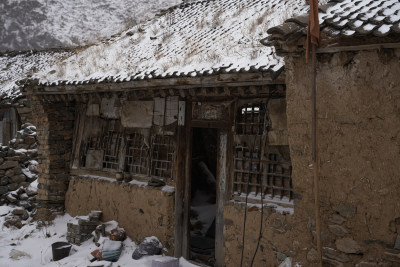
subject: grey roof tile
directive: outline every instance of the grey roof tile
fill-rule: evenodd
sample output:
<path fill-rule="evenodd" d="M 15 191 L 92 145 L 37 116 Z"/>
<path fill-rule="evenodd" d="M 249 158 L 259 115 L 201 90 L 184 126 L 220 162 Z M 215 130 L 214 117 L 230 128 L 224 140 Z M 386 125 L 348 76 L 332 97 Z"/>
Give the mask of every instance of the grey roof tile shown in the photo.
<path fill-rule="evenodd" d="M 339 35 L 346 37 L 371 35 L 372 36 L 383 37 L 392 33 L 396 34 L 400 33 L 399 25 L 400 19 L 400 0 L 339 0 L 331 1 L 326 4 L 319 7 L 319 16 L 321 31 L 325 31 L 328 36 L 335 37 Z M 306 24 L 303 19 L 291 18 L 286 21 L 283 25 L 289 23 L 295 23 L 300 27 L 306 28 Z M 293 33 L 286 32 L 282 33 L 281 31 L 278 41 L 284 37 L 288 40 L 294 38 Z M 275 40 L 275 36 L 273 33 L 269 38 L 270 43 Z M 306 31 L 296 30 L 296 38 L 300 38 L 297 33 Z M 280 24 L 281 29 L 285 29 Z M 272 28 L 269 32 L 274 32 Z"/>
<path fill-rule="evenodd" d="M 123 81 L 142 79 L 208 75 L 225 72 L 279 71 L 284 65 L 283 58 L 276 55 L 274 48 L 262 46 L 259 41 L 267 36 L 266 29 L 278 24 L 288 16 L 303 14 L 305 9 L 304 0 L 207 0 L 184 4 L 170 9 L 154 19 L 134 28 L 111 41 L 103 44 L 97 44 L 80 51 L 51 68 L 63 70 L 49 74 L 48 69 L 39 73 L 33 78 L 38 78 L 41 84 L 57 84 L 75 81 L 94 83 L 110 81 L 109 77 Z M 286 39 L 289 34 L 295 35 L 303 31 L 304 18 L 300 18 L 295 22 L 291 22 L 280 28 L 275 28 L 274 34 Z"/>

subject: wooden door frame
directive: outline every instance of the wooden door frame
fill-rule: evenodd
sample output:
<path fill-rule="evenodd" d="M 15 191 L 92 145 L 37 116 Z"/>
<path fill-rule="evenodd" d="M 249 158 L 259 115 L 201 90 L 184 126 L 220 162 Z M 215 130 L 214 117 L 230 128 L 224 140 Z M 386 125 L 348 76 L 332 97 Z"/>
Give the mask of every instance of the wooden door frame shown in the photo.
<path fill-rule="evenodd" d="M 224 240 L 223 230 L 224 226 L 224 207 L 230 187 L 230 170 L 231 166 L 229 154 L 232 141 L 232 136 L 231 131 L 233 121 L 228 123 L 225 121 L 218 122 L 202 121 L 191 121 L 192 104 L 188 101 L 186 105 L 185 127 L 178 127 L 178 133 L 177 137 L 178 143 L 178 156 L 176 172 L 177 178 L 175 200 L 175 257 L 183 256 L 184 258 L 189 259 L 190 253 L 190 245 L 189 241 L 190 235 L 189 222 L 191 190 L 191 169 L 193 134 L 193 128 L 213 128 L 217 130 L 217 160 L 216 191 L 217 196 L 216 203 L 216 225 L 215 248 L 216 267 L 224 266 L 223 254 Z"/>

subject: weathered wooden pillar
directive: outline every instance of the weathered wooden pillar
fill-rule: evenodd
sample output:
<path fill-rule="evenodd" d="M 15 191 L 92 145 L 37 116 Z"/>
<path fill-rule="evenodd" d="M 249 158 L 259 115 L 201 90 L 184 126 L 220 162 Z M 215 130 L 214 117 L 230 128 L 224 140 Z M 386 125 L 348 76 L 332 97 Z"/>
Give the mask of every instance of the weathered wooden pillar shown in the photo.
<path fill-rule="evenodd" d="M 68 187 L 69 177 L 69 169 L 71 157 L 73 132 L 75 112 L 74 111 L 74 104 L 61 102 L 51 103 L 43 103 L 38 96 L 32 96 L 31 99 L 33 122 L 37 128 L 37 134 L 39 143 L 38 150 L 39 175 L 38 196 L 38 200 L 40 207 L 49 208 L 64 208 L 65 195 Z"/>

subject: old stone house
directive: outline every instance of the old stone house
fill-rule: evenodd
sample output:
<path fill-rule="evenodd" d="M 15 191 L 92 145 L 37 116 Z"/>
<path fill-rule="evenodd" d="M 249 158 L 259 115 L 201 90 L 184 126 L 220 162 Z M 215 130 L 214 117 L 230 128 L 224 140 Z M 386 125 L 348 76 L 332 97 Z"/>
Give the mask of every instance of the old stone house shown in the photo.
<path fill-rule="evenodd" d="M 169 255 L 182 256 L 209 264 L 233 266 L 240 261 L 243 250 L 243 264 L 250 264 L 256 250 L 255 266 L 276 265 L 291 255 L 290 229 L 295 195 L 292 188 L 290 151 L 287 137 L 285 89 L 283 58 L 276 56 L 273 48 L 263 46 L 260 41 L 268 28 L 285 21 L 283 14 L 299 14 L 305 10 L 301 1 L 262 0 L 232 1 L 215 0 L 187 3 L 169 9 L 147 23 L 133 28 L 110 40 L 78 51 L 53 67 L 34 75 L 33 79 L 23 81 L 25 94 L 30 101 L 39 140 L 39 182 L 38 199 L 43 206 L 64 207 L 72 215 L 84 215 L 94 209 L 103 210 L 103 220 L 117 220 L 134 240 L 141 241 L 144 237 L 154 235 L 160 239 Z M 263 237 L 257 247 L 261 218 L 264 226 Z M 244 218 L 246 218 L 245 244 L 241 250 Z"/>
<path fill-rule="evenodd" d="M 324 266 L 398 266 L 400 252 L 399 167 L 400 121 L 400 2 L 371 0 L 361 1 L 332 1 L 319 7 L 319 18 L 321 25 L 321 40 L 316 52 L 316 100 L 320 196 L 319 202 Z M 275 45 L 277 52 L 285 57 L 286 84 L 287 122 L 292 169 L 293 191 L 302 198 L 295 200 L 294 215 L 296 234 L 291 241 L 298 246 L 294 259 L 303 266 L 315 266 L 317 259 L 314 192 L 313 187 L 313 168 L 311 159 L 312 121 L 312 93 L 313 67 L 311 59 L 309 64 L 305 65 L 305 35 L 308 16 L 290 18 L 283 24 L 268 30 L 269 37 L 262 42 L 267 45 Z"/>
<path fill-rule="evenodd" d="M 161 240 L 168 254 L 222 266 L 250 265 L 254 258 L 254 266 L 276 266 L 290 257 L 301 266 L 314 266 L 318 258 L 316 238 L 311 141 L 310 65 L 304 63 L 304 36 L 307 17 L 295 17 L 308 12 L 301 1 L 256 0 L 236 1 L 215 0 L 186 3 L 167 10 L 146 24 L 138 26 L 102 43 L 77 51 L 66 59 L 23 82 L 25 94 L 30 101 L 39 139 L 39 201 L 46 207 L 63 207 L 72 215 L 86 215 L 92 209 L 102 209 L 104 220 L 117 220 L 134 240 L 141 241 L 145 236 L 155 235 Z M 324 265 L 343 266 L 388 266 L 397 262 L 398 208 L 398 134 L 399 130 L 398 93 L 398 2 L 365 0 L 361 1 L 336 1 L 321 7 L 322 39 L 317 58 L 318 113 L 320 200 Z M 269 38 L 260 43 L 269 28 Z M 284 59 L 276 54 L 271 41 Z"/>

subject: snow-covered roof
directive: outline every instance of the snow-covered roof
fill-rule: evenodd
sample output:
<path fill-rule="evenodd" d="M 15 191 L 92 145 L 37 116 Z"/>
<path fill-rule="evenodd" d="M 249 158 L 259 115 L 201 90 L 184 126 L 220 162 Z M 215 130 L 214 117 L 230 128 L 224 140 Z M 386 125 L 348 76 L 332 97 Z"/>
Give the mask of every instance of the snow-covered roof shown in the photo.
<path fill-rule="evenodd" d="M 364 36 L 383 37 L 391 34 L 399 36 L 400 32 L 400 0 L 333 0 L 319 7 L 319 18 L 321 30 L 321 36 L 327 36 L 328 38 L 343 37 L 360 37 Z M 290 42 L 300 38 L 306 34 L 306 30 L 308 19 L 308 15 L 295 17 L 288 19 L 284 24 L 268 29 L 270 36 L 261 42 L 265 44 L 277 44 L 281 42 Z"/>
<path fill-rule="evenodd" d="M 32 77 L 41 85 L 81 84 L 117 81 L 117 82 L 156 78 L 208 75 L 223 71 L 225 73 L 241 71 L 265 71 L 280 72 L 284 66 L 283 58 L 276 55 L 273 47 L 266 47 L 260 44 L 260 40 L 267 36 L 267 29 L 280 24 L 290 17 L 302 14 L 308 11 L 304 0 L 206 0 L 178 5 L 165 11 L 154 19 L 144 24 L 136 26 L 109 41 L 103 42 L 77 51 L 71 56 L 48 69 L 40 71 Z"/>
<path fill-rule="evenodd" d="M 71 54 L 71 53 L 66 50 L 56 49 L 44 51 L 15 52 L 12 52 L 4 54 L 0 54 L 0 103 L 12 103 L 13 101 L 21 96 L 20 88 L 16 84 L 17 81 L 31 77 L 33 73 L 47 68 Z"/>

